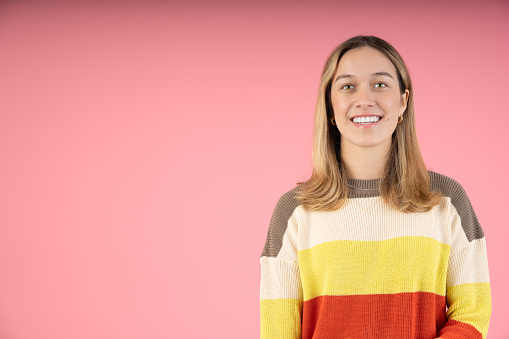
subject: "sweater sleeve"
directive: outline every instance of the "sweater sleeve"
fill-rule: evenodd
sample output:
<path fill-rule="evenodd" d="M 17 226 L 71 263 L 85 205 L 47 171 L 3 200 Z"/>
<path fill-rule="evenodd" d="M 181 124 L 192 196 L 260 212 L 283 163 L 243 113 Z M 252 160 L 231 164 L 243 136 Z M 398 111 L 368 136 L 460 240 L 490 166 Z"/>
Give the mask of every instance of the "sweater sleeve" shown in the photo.
<path fill-rule="evenodd" d="M 303 294 L 298 259 L 298 218 L 295 211 L 298 204 L 295 198 L 295 189 L 284 194 L 279 200 L 274 210 L 270 223 L 264 248 L 260 259 L 261 271 L 260 296 L 260 326 L 261 338 L 276 338 L 280 339 L 301 338 L 301 328 L 303 300 Z"/>
<path fill-rule="evenodd" d="M 450 243 L 450 250 L 446 283 L 446 297 L 447 307 L 446 316 L 447 322 L 438 334 L 441 339 L 451 339 L 460 338 L 464 339 L 473 338 L 485 339 L 487 335 L 491 313 L 491 296 L 486 244 L 483 231 L 465 191 L 460 184 L 452 180 L 450 187 L 451 208 L 449 212 L 449 221 L 451 226 Z"/>

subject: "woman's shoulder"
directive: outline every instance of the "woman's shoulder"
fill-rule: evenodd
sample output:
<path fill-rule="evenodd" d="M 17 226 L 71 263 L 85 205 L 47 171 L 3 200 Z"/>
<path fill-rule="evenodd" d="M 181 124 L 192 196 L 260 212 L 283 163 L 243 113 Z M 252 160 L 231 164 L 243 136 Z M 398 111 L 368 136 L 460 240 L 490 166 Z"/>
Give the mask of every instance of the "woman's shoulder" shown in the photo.
<path fill-rule="evenodd" d="M 435 191 L 439 191 L 441 193 L 445 196 L 451 198 L 459 198 L 467 195 L 462 185 L 456 180 L 446 175 L 429 170 L 430 180 L 430 188 Z"/>
<path fill-rule="evenodd" d="M 283 245 L 283 237 L 287 230 L 289 221 L 296 208 L 298 207 L 300 203 L 297 199 L 297 193 L 303 184 L 299 184 L 295 187 L 288 190 L 280 196 L 274 208 L 270 222 L 265 245 L 261 256 L 273 257 L 277 257 Z"/>
<path fill-rule="evenodd" d="M 297 198 L 299 190 L 303 187 L 303 183 L 299 183 L 299 184 L 283 193 L 279 198 L 277 203 L 275 207 L 275 211 L 287 215 L 291 215 L 295 209 L 300 205 L 300 203 Z"/>
<path fill-rule="evenodd" d="M 432 190 L 439 191 L 446 197 L 450 198 L 450 202 L 456 212 L 460 217 L 461 223 L 468 240 L 470 241 L 484 237 L 484 234 L 469 198 L 463 186 L 457 181 L 445 175 L 431 171 L 428 171 L 430 175 L 430 185 Z"/>

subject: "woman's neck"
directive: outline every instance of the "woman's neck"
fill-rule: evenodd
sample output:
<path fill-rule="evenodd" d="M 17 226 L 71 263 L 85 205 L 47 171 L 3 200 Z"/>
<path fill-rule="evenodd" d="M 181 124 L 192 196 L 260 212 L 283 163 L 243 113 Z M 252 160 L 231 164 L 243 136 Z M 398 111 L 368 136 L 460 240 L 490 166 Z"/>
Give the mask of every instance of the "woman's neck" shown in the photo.
<path fill-rule="evenodd" d="M 386 143 L 371 147 L 363 147 L 345 142 L 341 142 L 341 148 L 340 152 L 342 161 L 345 167 L 346 172 L 348 179 L 364 179 L 364 180 L 381 178 L 383 174 L 387 155 L 390 149 L 390 143 Z"/>

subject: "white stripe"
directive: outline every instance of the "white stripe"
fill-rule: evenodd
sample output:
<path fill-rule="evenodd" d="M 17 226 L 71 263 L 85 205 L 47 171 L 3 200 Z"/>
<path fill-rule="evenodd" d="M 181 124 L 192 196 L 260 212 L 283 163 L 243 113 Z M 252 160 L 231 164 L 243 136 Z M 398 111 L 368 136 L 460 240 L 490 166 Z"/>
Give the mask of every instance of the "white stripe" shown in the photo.
<path fill-rule="evenodd" d="M 473 283 L 490 282 L 489 275 L 486 246 L 485 238 L 477 239 L 461 247 L 451 248 L 451 253 L 448 267 L 447 278 L 447 287 L 455 286 L 466 283 Z"/>
<path fill-rule="evenodd" d="M 295 262 L 299 261 L 298 260 L 298 251 L 301 249 L 299 245 L 300 242 L 299 237 L 299 225 L 303 222 L 299 219 L 300 215 L 296 208 L 288 220 L 287 227 L 284 235 L 282 241 L 282 246 L 277 256 L 277 258 L 283 259 Z"/>
<path fill-rule="evenodd" d="M 393 209 L 386 204 L 380 196 L 370 198 L 362 198 L 348 199 L 340 209 L 330 212 L 305 211 L 300 205 L 293 213 L 300 216 L 299 249 L 308 249 L 325 242 L 341 240 L 375 241 L 386 240 L 406 236 L 419 236 L 432 238 L 442 243 L 450 244 L 451 231 L 450 221 L 451 208 L 455 210 L 448 197 L 444 197 L 440 203 L 428 212 L 403 213 Z"/>
<path fill-rule="evenodd" d="M 260 299 L 303 299 L 302 287 L 298 263 L 287 260 L 270 257 L 260 257 L 261 271 Z"/>

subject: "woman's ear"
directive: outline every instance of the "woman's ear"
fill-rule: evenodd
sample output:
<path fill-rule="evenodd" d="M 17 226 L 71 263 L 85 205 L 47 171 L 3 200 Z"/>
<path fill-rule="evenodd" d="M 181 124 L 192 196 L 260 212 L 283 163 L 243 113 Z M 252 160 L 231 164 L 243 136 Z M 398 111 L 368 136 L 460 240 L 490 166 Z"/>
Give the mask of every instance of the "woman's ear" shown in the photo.
<path fill-rule="evenodd" d="M 409 91 L 407 88 L 403 94 L 402 93 L 401 100 L 401 107 L 400 116 L 406 110 L 409 96 Z"/>

